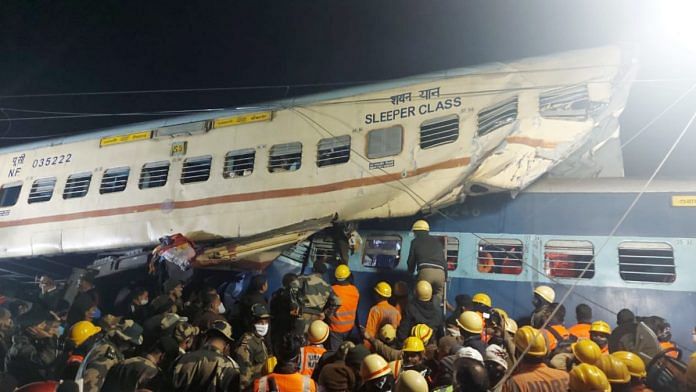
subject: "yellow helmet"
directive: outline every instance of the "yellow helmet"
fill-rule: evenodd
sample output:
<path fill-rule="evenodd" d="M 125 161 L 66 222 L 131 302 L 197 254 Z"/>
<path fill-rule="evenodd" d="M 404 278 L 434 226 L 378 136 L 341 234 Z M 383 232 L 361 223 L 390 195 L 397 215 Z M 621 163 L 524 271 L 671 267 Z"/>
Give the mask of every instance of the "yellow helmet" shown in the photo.
<path fill-rule="evenodd" d="M 569 375 L 569 387 L 571 392 L 611 392 L 611 387 L 605 374 L 596 366 L 589 364 L 583 363 L 572 368 Z"/>
<path fill-rule="evenodd" d="M 482 304 L 486 306 L 491 307 L 492 305 L 491 297 L 484 293 L 476 293 L 472 298 L 472 302 Z"/>
<path fill-rule="evenodd" d="M 315 344 L 320 344 L 326 341 L 329 336 L 329 327 L 324 321 L 318 320 L 314 320 L 310 325 L 308 331 L 308 339 L 310 343 Z"/>
<path fill-rule="evenodd" d="M 428 392 L 428 385 L 424 377 L 418 372 L 414 370 L 407 370 L 400 375 L 398 381 L 396 385 L 396 392 Z"/>
<path fill-rule="evenodd" d="M 577 342 L 572 344 L 571 349 L 575 357 L 579 361 L 582 363 L 590 364 L 594 365 L 602 354 L 600 348 L 594 341 L 587 339 L 582 339 Z"/>
<path fill-rule="evenodd" d="M 394 295 L 398 297 L 404 297 L 408 296 L 408 286 L 406 282 L 402 281 L 397 281 L 394 286 Z"/>
<path fill-rule="evenodd" d="M 363 381 L 367 381 L 382 377 L 392 372 L 388 364 L 384 359 L 384 358 L 377 354 L 368 354 L 363 360 L 361 367 L 361 376 Z"/>
<path fill-rule="evenodd" d="M 92 336 L 100 332 L 101 328 L 95 325 L 89 321 L 79 321 L 71 327 L 69 340 L 70 340 L 74 343 L 75 347 L 79 347 L 81 345 Z"/>
<path fill-rule="evenodd" d="M 529 347 L 527 355 L 534 357 L 544 357 L 547 353 L 547 348 L 545 339 L 540 331 L 530 326 L 523 326 L 517 330 L 514 338 L 514 342 L 517 352 L 521 353 Z"/>
<path fill-rule="evenodd" d="M 461 328 L 470 333 L 476 334 L 480 334 L 483 330 L 483 326 L 484 322 L 482 317 L 476 312 L 470 311 L 466 311 L 461 314 L 457 320 L 457 325 Z"/>
<path fill-rule="evenodd" d="M 351 274 L 351 272 L 348 266 L 344 264 L 341 264 L 335 268 L 335 277 L 338 281 L 342 281 L 347 279 Z"/>
<path fill-rule="evenodd" d="M 425 352 L 425 347 L 423 341 L 417 337 L 411 336 L 404 340 L 402 351 L 407 352 Z"/>
<path fill-rule="evenodd" d="M 515 320 L 511 318 L 506 318 L 505 321 L 505 330 L 509 333 L 514 335 L 517 331 L 518 330 L 518 326 Z"/>
<path fill-rule="evenodd" d="M 427 343 L 433 334 L 433 330 L 429 326 L 425 324 L 418 324 L 412 327 L 410 335 L 419 338 L 423 343 Z"/>
<path fill-rule="evenodd" d="M 608 334 L 611 334 L 612 331 L 611 328 L 607 322 L 599 320 L 600 321 L 596 321 L 591 324 L 590 332 L 596 332 Z"/>
<path fill-rule="evenodd" d="M 377 294 L 385 298 L 390 298 L 392 295 L 392 289 L 388 282 L 382 281 L 380 281 L 375 285 L 374 290 Z"/>
<path fill-rule="evenodd" d="M 645 364 L 641 358 L 636 354 L 631 352 L 625 351 L 618 351 L 611 354 L 614 358 L 621 360 L 626 365 L 631 376 L 640 378 L 644 378 L 647 374 Z"/>
<path fill-rule="evenodd" d="M 380 328 L 379 332 L 379 336 L 381 340 L 387 343 L 390 343 L 395 340 L 396 336 L 396 330 L 393 325 L 387 323 Z"/>
<path fill-rule="evenodd" d="M 430 301 L 432 298 L 432 287 L 429 282 L 424 280 L 419 280 L 416 285 L 416 295 L 419 301 Z"/>
<path fill-rule="evenodd" d="M 412 229 L 412 231 L 429 231 L 430 229 L 428 222 L 424 220 L 418 220 L 413 224 Z"/>
<path fill-rule="evenodd" d="M 273 372 L 275 367 L 277 364 L 277 358 L 274 356 L 269 356 L 266 360 L 263 367 L 262 371 L 264 375 L 267 375 Z"/>
<path fill-rule="evenodd" d="M 600 356 L 600 357 L 596 364 L 596 366 L 602 370 L 611 384 L 625 384 L 629 382 L 631 376 L 625 363 L 622 361 L 608 354 Z"/>
<path fill-rule="evenodd" d="M 555 292 L 552 288 L 548 286 L 542 285 L 543 286 L 538 286 L 534 289 L 534 293 L 538 295 L 543 299 L 549 303 L 553 303 L 555 299 Z"/>
<path fill-rule="evenodd" d="M 493 308 L 493 312 L 494 311 L 503 317 L 504 321 L 505 320 L 509 318 L 509 316 L 505 310 L 501 308 Z"/>

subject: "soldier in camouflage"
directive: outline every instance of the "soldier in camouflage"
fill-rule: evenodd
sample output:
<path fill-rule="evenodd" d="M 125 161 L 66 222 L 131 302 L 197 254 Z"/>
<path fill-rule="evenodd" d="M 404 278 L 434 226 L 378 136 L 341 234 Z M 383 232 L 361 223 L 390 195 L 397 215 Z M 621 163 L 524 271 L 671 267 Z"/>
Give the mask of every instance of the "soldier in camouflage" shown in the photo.
<path fill-rule="evenodd" d="M 101 391 L 108 392 L 134 391 L 139 389 L 158 390 L 162 389 L 159 366 L 167 355 L 175 355 L 178 351 L 178 347 L 174 339 L 168 336 L 163 336 L 154 346 L 150 348 L 144 356 L 138 356 L 130 358 L 118 363 L 111 368 L 108 373 Z"/>
<path fill-rule="evenodd" d="M 300 335 L 306 333 L 312 321 L 328 319 L 336 310 L 341 304 L 340 299 L 336 296 L 331 287 L 324 279 L 323 276 L 327 271 L 327 265 L 322 261 L 316 261 L 313 266 L 313 272 L 309 275 L 299 277 L 302 305 L 300 317 L 296 319 L 295 332 Z"/>
<path fill-rule="evenodd" d="M 238 362 L 239 362 L 241 375 L 241 388 L 244 390 L 251 386 L 254 380 L 263 375 L 264 366 L 270 355 L 270 351 L 266 344 L 264 339 L 268 332 L 270 324 L 270 314 L 267 308 L 264 304 L 254 304 L 251 309 L 253 321 L 252 330 L 242 335 L 239 345 L 234 353 Z"/>
<path fill-rule="evenodd" d="M 131 320 L 125 320 L 113 329 L 107 332 L 107 335 L 92 348 L 85 358 L 77 373 L 76 380 L 79 384 L 81 380 L 83 384 L 83 392 L 96 392 L 100 390 L 103 384 L 107 374 L 112 367 L 119 362 L 124 360 L 124 353 L 141 344 L 143 340 L 142 334 L 143 330 L 142 327 Z"/>
<path fill-rule="evenodd" d="M 12 344 L 8 350 L 5 359 L 5 371 L 11 374 L 17 379 L 18 385 L 49 379 L 53 377 L 53 371 L 58 355 L 58 330 L 59 324 L 47 313 L 37 310 L 33 310 L 20 316 L 19 323 L 21 327 L 20 332 L 12 337 Z"/>
<path fill-rule="evenodd" d="M 234 341 L 232 337 L 232 328 L 226 321 L 215 321 L 206 333 L 207 341 L 201 349 L 182 355 L 175 362 L 168 380 L 172 383 L 167 390 L 178 392 L 201 391 L 240 391 L 239 367 L 227 354 Z"/>

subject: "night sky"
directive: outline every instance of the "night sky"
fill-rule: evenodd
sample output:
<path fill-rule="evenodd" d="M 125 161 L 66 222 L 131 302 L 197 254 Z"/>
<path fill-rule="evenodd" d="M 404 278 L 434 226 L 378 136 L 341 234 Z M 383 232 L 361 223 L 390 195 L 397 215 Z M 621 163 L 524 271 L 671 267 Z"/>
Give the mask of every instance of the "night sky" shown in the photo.
<path fill-rule="evenodd" d="M 672 30 L 680 23 L 664 16 L 691 14 L 674 2 L 600 1 L 292 1 L 238 1 L 180 2 L 111 0 L 51 2 L 27 0 L 4 0 L 0 6 L 0 51 L 0 146 L 25 143 L 46 135 L 71 134 L 150 119 L 157 116 L 120 116 L 6 121 L 6 118 L 57 116 L 42 112 L 93 113 L 124 113 L 232 107 L 333 89 L 367 81 L 379 81 L 440 70 L 615 43 L 634 44 L 638 48 L 641 70 L 622 120 L 622 140 L 627 140 L 696 82 L 696 58 L 682 32 Z M 627 176 L 649 176 L 687 122 L 696 104 L 696 92 L 692 93 L 624 149 Z M 696 131 L 688 132 L 663 170 L 664 176 L 693 177 L 689 157 L 696 147 Z M 261 86 L 265 88 L 213 91 L 98 95 L 26 96 L 35 95 L 116 91 L 238 87 Z"/>

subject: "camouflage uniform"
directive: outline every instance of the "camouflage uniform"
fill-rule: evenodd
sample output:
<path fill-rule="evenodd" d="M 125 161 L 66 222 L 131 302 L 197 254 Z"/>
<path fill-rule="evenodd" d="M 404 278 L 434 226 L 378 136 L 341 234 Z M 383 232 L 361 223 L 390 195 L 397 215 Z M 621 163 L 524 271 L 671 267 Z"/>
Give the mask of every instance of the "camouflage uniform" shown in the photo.
<path fill-rule="evenodd" d="M 312 321 L 323 318 L 319 315 L 326 313 L 332 314 L 341 304 L 340 300 L 334 293 L 331 287 L 321 276 L 321 274 L 314 273 L 306 276 L 302 276 L 298 278 L 302 295 L 302 302 L 301 317 L 297 319 L 296 332 L 301 333 L 306 333 Z"/>
<path fill-rule="evenodd" d="M 82 392 L 96 392 L 100 390 L 108 372 L 115 365 L 119 362 L 124 360 L 123 355 L 114 343 L 107 339 L 103 339 L 95 345 L 85 358 L 82 365 L 83 371 L 82 376 L 84 388 Z"/>
<path fill-rule="evenodd" d="M 170 390 L 177 392 L 198 391 L 223 391 L 242 390 L 239 387 L 239 373 L 238 368 L 235 362 L 213 346 L 205 345 L 202 349 L 185 354 L 178 358 L 174 365 L 171 377 L 171 386 Z"/>
<path fill-rule="evenodd" d="M 160 389 L 151 382 L 159 375 L 160 371 L 157 365 L 147 358 L 138 356 L 126 360 L 115 365 L 109 370 L 101 390 L 103 392 L 110 392 L 131 391 L 143 388 L 155 390 Z"/>
<path fill-rule="evenodd" d="M 29 383 L 49 379 L 53 377 L 53 366 L 55 365 L 58 353 L 57 343 L 55 339 L 38 339 L 27 333 L 21 333 L 12 337 L 12 344 L 8 350 L 5 359 L 5 371 L 13 375 L 18 381 L 20 386 Z"/>
<path fill-rule="evenodd" d="M 265 343 L 264 338 L 258 336 L 253 333 L 248 332 L 241 336 L 239 345 L 234 353 L 240 367 L 241 377 L 241 388 L 245 389 L 249 387 L 255 379 L 263 375 L 263 370 L 269 355 L 269 351 Z"/>

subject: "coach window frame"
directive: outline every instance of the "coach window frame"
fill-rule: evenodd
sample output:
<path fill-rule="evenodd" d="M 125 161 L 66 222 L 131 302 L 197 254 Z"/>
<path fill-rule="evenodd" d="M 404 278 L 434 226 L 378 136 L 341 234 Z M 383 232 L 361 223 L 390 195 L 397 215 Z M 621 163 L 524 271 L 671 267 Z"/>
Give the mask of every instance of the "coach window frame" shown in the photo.
<path fill-rule="evenodd" d="M 396 270 L 401 262 L 401 254 L 403 250 L 403 237 L 398 234 L 376 234 L 366 234 L 361 256 L 361 265 L 366 268 L 381 270 Z M 392 241 L 394 240 L 398 241 L 398 249 L 395 254 L 396 262 L 390 266 L 379 266 L 379 263 L 375 261 L 375 265 L 370 265 L 365 263 L 365 259 L 368 253 L 368 243 L 372 240 Z M 384 254 L 389 254 L 386 252 L 378 253 L 375 255 Z M 381 249 L 379 248 L 369 248 L 372 249 Z"/>
<path fill-rule="evenodd" d="M 213 161 L 213 156 L 209 154 L 205 155 L 202 155 L 190 157 L 184 159 L 181 164 L 180 178 L 179 181 L 181 185 L 194 184 L 199 183 L 206 182 L 210 179 L 212 171 Z M 201 175 L 184 176 L 187 168 L 187 162 L 193 162 L 198 161 L 203 162 L 207 161 L 207 175 L 205 178 Z M 188 167 L 193 167 L 190 164 Z M 190 173 L 191 171 L 187 172 Z"/>
<path fill-rule="evenodd" d="M 595 247 L 593 242 L 588 240 L 566 239 L 550 239 L 545 242 L 542 250 L 543 252 L 543 267 L 544 273 L 554 279 L 579 279 L 586 281 L 593 279 L 596 275 L 597 263 L 597 255 L 595 251 Z M 589 261 L 579 260 L 551 260 L 547 258 L 547 248 L 549 247 L 549 243 L 583 243 L 588 244 L 591 249 L 591 257 Z M 565 261 L 575 263 L 582 263 L 585 265 L 580 268 L 564 268 L 554 267 L 553 269 L 561 271 L 567 271 L 569 270 L 581 272 L 586 268 L 587 263 L 591 263 L 592 268 L 588 268 L 586 272 L 592 274 L 588 277 L 572 276 L 561 276 L 552 274 L 552 269 L 548 266 L 550 262 L 562 262 Z M 555 248 L 560 248 L 560 245 L 556 245 Z M 565 247 L 567 250 L 573 247 Z M 578 247 L 575 249 L 582 249 L 582 247 Z M 574 254 L 573 256 L 578 256 L 578 254 Z M 560 253 L 568 255 L 567 253 Z"/>
<path fill-rule="evenodd" d="M 4 184 L 0 187 L 0 207 L 4 208 L 8 207 L 12 207 L 17 204 L 23 188 L 23 181 L 19 180 L 20 181 L 15 181 Z M 14 200 L 11 202 L 6 202 L 8 196 L 4 193 L 10 188 L 15 189 L 13 188 L 18 188 L 16 194 L 12 195 L 9 200 Z"/>
<path fill-rule="evenodd" d="M 64 200 L 75 199 L 86 197 L 91 187 L 91 182 L 94 176 L 92 172 L 88 171 L 79 172 L 68 175 L 66 179 L 65 184 L 63 190 L 62 196 Z M 72 178 L 77 176 L 81 176 L 77 178 L 88 178 L 88 181 L 86 183 L 86 187 L 84 187 L 84 193 L 80 194 L 76 196 L 72 196 L 77 192 L 72 192 L 66 196 L 66 192 L 68 189 L 68 183 Z"/>
<path fill-rule="evenodd" d="M 47 202 L 51 200 L 55 192 L 55 187 L 57 183 L 57 179 L 54 175 L 53 177 L 47 177 L 39 178 L 33 181 L 30 190 L 27 200 L 27 204 L 42 203 Z M 52 180 L 50 191 L 47 198 L 45 198 L 46 194 L 46 191 L 42 191 L 39 194 L 38 187 L 39 187 L 38 183 L 41 181 L 47 181 Z"/>
<path fill-rule="evenodd" d="M 109 168 L 104 170 L 102 174 L 102 178 L 100 182 L 99 191 L 100 195 L 123 192 L 126 190 L 130 176 L 130 167 L 126 166 L 121 166 L 119 167 Z M 122 188 L 120 184 L 117 186 L 113 184 L 123 181 Z M 125 180 L 121 178 L 125 176 Z"/>
<path fill-rule="evenodd" d="M 367 132 L 365 148 L 366 148 L 366 155 L 368 159 L 379 159 L 394 156 L 398 156 L 403 152 L 404 146 L 404 128 L 401 124 L 397 124 L 389 127 L 384 127 L 371 130 Z M 391 152 L 380 153 L 376 155 L 370 155 L 371 137 L 376 132 L 388 132 L 386 131 L 397 128 L 401 131 L 399 132 L 400 138 L 399 150 L 396 152 L 391 153 Z"/>
<path fill-rule="evenodd" d="M 638 284 L 659 284 L 668 285 L 675 284 L 677 280 L 677 268 L 675 250 L 675 246 L 667 241 L 645 241 L 625 240 L 618 243 L 616 247 L 617 253 L 617 263 L 619 275 L 623 282 Z M 673 279 L 669 281 L 641 280 L 626 279 L 623 275 L 626 274 L 641 274 L 665 276 L 670 276 L 669 274 L 645 272 L 626 271 L 622 271 L 622 265 L 630 264 L 632 263 L 622 263 L 621 259 L 622 255 L 621 254 L 622 246 L 626 244 L 641 244 L 666 245 L 671 252 L 672 265 L 647 265 L 650 267 L 671 267 L 673 271 L 672 275 Z M 624 255 L 624 257 L 636 257 L 636 255 Z M 648 257 L 659 258 L 659 256 L 646 256 Z M 646 249 L 632 249 L 635 250 L 648 250 Z M 633 265 L 638 267 L 641 265 Z M 645 256 L 637 256 L 640 257 L 647 257 Z"/>
<path fill-rule="evenodd" d="M 140 175 L 138 181 L 138 186 L 140 190 L 157 188 L 166 186 L 169 179 L 169 175 L 171 168 L 171 162 L 167 160 L 163 160 L 161 161 L 149 162 L 144 164 L 141 166 Z M 161 179 L 152 180 L 152 174 L 150 170 L 155 169 L 162 168 L 166 165 L 166 173 L 165 171 L 163 182 L 160 183 Z M 152 186 L 153 182 L 158 185 Z M 158 177 L 162 177 L 162 174 L 159 174 Z M 147 179 L 145 176 L 147 170 L 147 174 Z"/>
<path fill-rule="evenodd" d="M 489 276 L 519 276 L 525 274 L 525 259 L 526 243 L 521 239 L 517 238 L 499 237 L 495 238 L 487 237 L 478 237 L 478 240 L 475 242 L 476 246 L 476 256 L 474 266 L 474 271 L 480 275 Z M 520 250 L 515 253 L 520 255 L 519 262 L 519 266 L 514 265 L 508 266 L 497 264 L 496 260 L 505 260 L 505 258 L 494 257 L 491 253 L 492 260 L 495 265 L 491 266 L 491 270 L 487 272 L 480 269 L 482 265 L 480 262 L 482 252 L 489 253 L 491 252 L 480 248 L 487 245 L 490 246 L 509 246 L 513 248 L 520 246 Z M 499 269 L 501 270 L 504 268 L 519 268 L 519 273 L 495 272 Z M 498 251 L 501 252 L 508 253 L 508 251 Z"/>
<path fill-rule="evenodd" d="M 334 166 L 349 163 L 352 149 L 352 139 L 351 135 L 341 135 L 332 137 L 320 139 L 317 143 L 317 155 L 316 164 L 318 168 Z M 339 146 L 339 148 L 347 148 L 347 154 L 345 155 L 333 156 L 322 158 L 321 154 L 323 150 L 325 154 L 336 154 L 330 151 L 336 149 L 336 147 L 332 147 L 331 149 L 326 149 L 322 150 L 321 147 L 322 142 L 330 142 L 332 143 L 341 142 L 339 141 L 347 139 L 347 145 L 343 146 Z M 335 162 L 331 160 L 342 159 L 345 158 L 345 161 Z"/>
<path fill-rule="evenodd" d="M 223 161 L 223 178 L 227 179 L 240 178 L 251 176 L 255 169 L 256 153 L 256 149 L 252 148 L 245 148 L 241 149 L 231 150 L 226 152 Z M 235 157 L 249 156 L 251 154 L 251 165 L 250 169 L 246 168 L 242 168 L 242 174 L 235 174 L 240 170 L 235 170 Z M 242 159 L 250 159 L 248 158 L 239 158 Z"/>
<path fill-rule="evenodd" d="M 460 126 L 461 121 L 459 115 L 455 113 L 433 118 L 423 121 L 419 126 L 419 137 L 418 144 L 421 149 L 424 150 L 435 148 L 448 144 L 455 143 L 459 138 L 461 129 Z M 442 136 L 434 139 L 437 140 L 441 139 L 441 141 L 423 147 L 423 126 L 430 126 L 434 124 L 448 122 L 455 120 L 456 128 L 456 133 L 449 135 L 443 138 Z M 443 131 L 433 132 L 436 133 L 443 133 Z M 428 143 L 433 142 L 430 139 Z"/>

